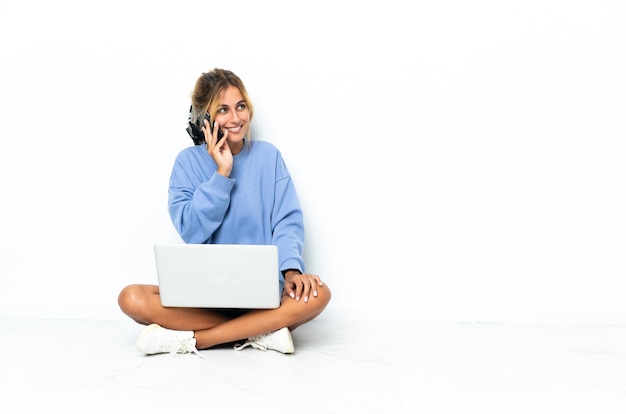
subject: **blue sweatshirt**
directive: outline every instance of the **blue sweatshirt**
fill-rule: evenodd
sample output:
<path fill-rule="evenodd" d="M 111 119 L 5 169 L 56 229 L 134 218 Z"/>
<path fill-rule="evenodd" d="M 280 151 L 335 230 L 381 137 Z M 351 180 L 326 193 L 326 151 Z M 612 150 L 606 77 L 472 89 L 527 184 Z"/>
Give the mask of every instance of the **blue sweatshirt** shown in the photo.
<path fill-rule="evenodd" d="M 251 147 L 245 145 L 242 151 L 234 157 L 230 179 L 217 173 L 217 166 L 209 154 L 204 144 L 187 148 L 181 151 L 176 158 L 170 178 L 168 204 L 168 210 L 175 228 L 186 243 L 202 244 L 206 243 L 227 244 L 270 244 L 278 246 L 279 270 L 296 269 L 304 272 L 305 268 L 302 256 L 304 236 L 303 216 L 293 182 L 279 150 L 269 142 L 251 140 Z M 284 279 L 280 273 L 281 288 Z"/>

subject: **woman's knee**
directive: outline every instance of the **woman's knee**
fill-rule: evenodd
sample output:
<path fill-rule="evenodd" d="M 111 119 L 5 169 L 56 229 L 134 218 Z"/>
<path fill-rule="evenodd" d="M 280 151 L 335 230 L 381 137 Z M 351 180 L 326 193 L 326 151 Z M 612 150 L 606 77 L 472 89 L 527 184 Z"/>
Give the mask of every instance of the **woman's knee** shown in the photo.
<path fill-rule="evenodd" d="M 289 306 L 293 313 L 291 315 L 292 320 L 288 325 L 292 331 L 301 325 L 314 319 L 322 313 L 328 304 L 331 298 L 331 292 L 327 285 L 325 285 L 318 289 L 318 296 L 309 299 L 306 303 L 303 301 L 296 303 L 292 300 L 293 305 Z"/>
<path fill-rule="evenodd" d="M 330 301 L 332 296 L 331 291 L 327 284 L 322 285 L 318 290 L 318 295 L 316 299 L 321 301 L 322 304 L 324 309 L 326 306 Z"/>
<path fill-rule="evenodd" d="M 144 297 L 145 293 L 140 285 L 129 285 L 123 288 L 118 297 L 118 303 L 122 311 L 126 314 L 130 316 L 136 315 L 139 310 L 142 309 L 145 303 L 145 299 Z"/>
<path fill-rule="evenodd" d="M 311 313 L 315 317 L 321 313 L 326 307 L 330 301 L 331 297 L 331 291 L 327 285 L 322 285 L 324 286 L 318 288 L 317 292 L 317 296 L 308 299 L 307 304 L 303 306 L 299 309 L 306 313 Z"/>

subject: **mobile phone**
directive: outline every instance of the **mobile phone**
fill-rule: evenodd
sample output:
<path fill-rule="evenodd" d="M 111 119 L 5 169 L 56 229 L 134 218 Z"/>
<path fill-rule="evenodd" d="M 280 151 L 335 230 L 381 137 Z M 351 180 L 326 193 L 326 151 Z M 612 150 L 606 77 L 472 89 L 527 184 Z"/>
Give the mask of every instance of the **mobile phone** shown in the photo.
<path fill-rule="evenodd" d="M 211 136 L 213 135 L 213 123 L 212 123 L 210 115 L 206 111 L 204 118 L 205 119 L 207 120 L 209 125 Z M 222 139 L 224 135 L 223 131 L 220 129 L 218 129 L 218 141 Z"/>

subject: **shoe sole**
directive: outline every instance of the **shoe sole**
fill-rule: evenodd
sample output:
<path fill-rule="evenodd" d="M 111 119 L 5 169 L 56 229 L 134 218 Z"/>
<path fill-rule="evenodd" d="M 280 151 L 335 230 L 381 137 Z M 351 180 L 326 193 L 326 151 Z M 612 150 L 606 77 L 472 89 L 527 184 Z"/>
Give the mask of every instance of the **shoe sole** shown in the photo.
<path fill-rule="evenodd" d="M 155 330 L 160 328 L 160 325 L 156 324 L 151 324 L 144 329 L 137 340 L 136 344 L 136 348 L 140 351 L 145 353 L 142 348 L 143 342 L 146 336 L 148 335 Z"/>

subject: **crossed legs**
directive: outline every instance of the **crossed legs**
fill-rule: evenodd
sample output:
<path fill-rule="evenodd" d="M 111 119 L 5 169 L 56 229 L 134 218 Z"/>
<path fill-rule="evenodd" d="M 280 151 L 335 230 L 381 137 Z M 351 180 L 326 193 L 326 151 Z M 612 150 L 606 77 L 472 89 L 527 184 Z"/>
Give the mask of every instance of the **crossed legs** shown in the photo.
<path fill-rule="evenodd" d="M 315 318 L 323 311 L 330 300 L 331 294 L 329 288 L 325 285 L 318 288 L 318 296 L 311 298 L 308 302 L 298 301 L 286 295 L 282 296 L 280 307 L 275 309 L 252 310 L 238 317 L 231 318 L 221 313 L 208 309 L 186 308 L 166 308 L 161 305 L 158 286 L 134 284 L 124 288 L 119 295 L 118 302 L 121 309 L 124 313 L 137 322 L 144 325 L 155 323 L 170 329 L 184 331 L 194 331 L 197 349 L 205 349 L 218 345 L 232 342 L 275 331 L 286 326 L 292 331 L 301 325 Z"/>

